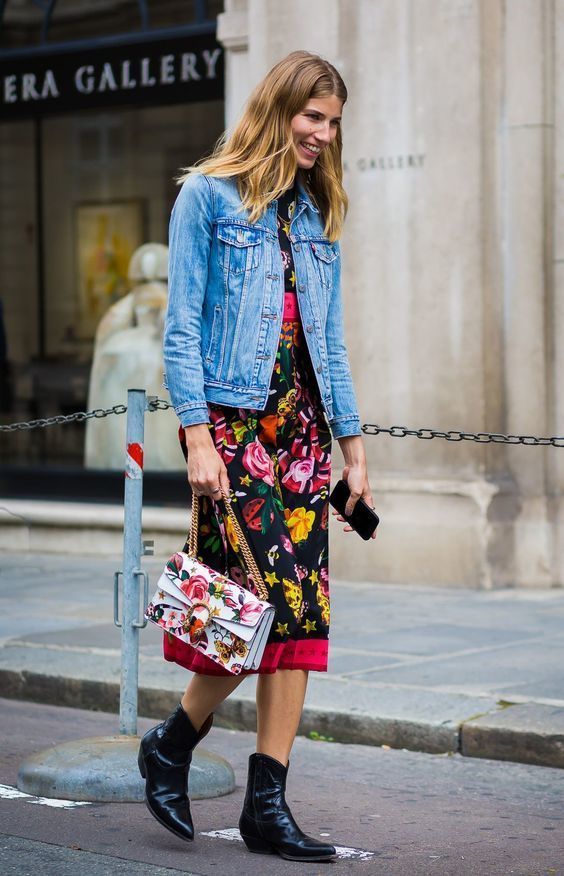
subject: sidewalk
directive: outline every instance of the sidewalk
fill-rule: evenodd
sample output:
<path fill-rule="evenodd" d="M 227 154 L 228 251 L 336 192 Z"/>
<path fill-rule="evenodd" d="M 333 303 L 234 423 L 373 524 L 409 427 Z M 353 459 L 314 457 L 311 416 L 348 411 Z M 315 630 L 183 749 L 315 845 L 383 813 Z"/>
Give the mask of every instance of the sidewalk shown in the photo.
<path fill-rule="evenodd" d="M 460 751 L 464 755 L 564 767 L 564 590 L 527 590 L 477 591 L 388 586 L 369 583 L 332 582 L 332 619 L 329 673 L 311 673 L 300 734 L 319 734 L 341 742 L 380 745 L 437 753 Z M 120 631 L 113 626 L 113 572 L 121 566 L 121 559 L 44 555 L 41 560 L 7 553 L 0 556 L 0 691 L 4 697 L 108 711 L 118 711 L 120 668 Z M 161 658 L 161 632 L 153 624 L 140 632 L 139 715 L 161 719 L 176 705 L 189 673 Z M 249 677 L 223 705 L 217 719 L 223 726 L 248 730 L 255 728 L 254 677 Z M 163 562 L 145 559 L 152 593 Z"/>
<path fill-rule="evenodd" d="M 250 876 L 436 876 L 564 876 L 562 771 L 523 764 L 383 749 L 377 746 L 325 743 L 298 736 L 292 748 L 286 796 L 299 827 L 315 838 L 323 838 L 337 846 L 337 858 L 330 865 L 286 861 L 277 855 L 248 854 L 237 826 L 246 789 L 248 757 L 255 749 L 256 733 L 213 727 L 203 746 L 210 755 L 228 759 L 235 773 L 235 791 L 224 796 L 191 800 L 196 839 L 188 844 L 164 830 L 139 803 L 82 803 L 30 796 L 19 795 L 14 787 L 22 762 L 44 747 L 118 733 L 118 717 L 114 714 L 0 699 L 3 739 L 0 761 L 0 872 L 5 876 L 109 876 L 230 876 L 243 873 Z M 139 731 L 142 735 L 155 721 L 140 718 Z"/>

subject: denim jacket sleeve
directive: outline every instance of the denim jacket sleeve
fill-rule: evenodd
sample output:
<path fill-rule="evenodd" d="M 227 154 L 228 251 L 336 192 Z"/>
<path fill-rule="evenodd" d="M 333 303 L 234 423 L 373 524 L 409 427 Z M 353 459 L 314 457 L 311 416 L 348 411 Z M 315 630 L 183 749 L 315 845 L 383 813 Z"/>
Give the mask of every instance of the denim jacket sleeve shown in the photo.
<path fill-rule="evenodd" d="M 202 309 L 207 283 L 213 224 L 213 195 L 209 181 L 203 174 L 191 174 L 184 183 L 172 210 L 169 228 L 169 263 L 168 302 L 165 323 L 163 352 L 166 384 L 176 413 L 182 426 L 210 422 L 204 390 L 203 366 L 201 352 L 201 329 Z"/>
<path fill-rule="evenodd" d="M 333 278 L 333 288 L 329 304 L 326 328 L 326 337 L 333 406 L 333 417 L 328 421 L 334 438 L 361 434 L 360 421 L 347 351 L 345 343 L 343 321 L 343 309 L 341 287 L 341 257 L 339 244 L 335 243 L 338 253 L 335 263 Z"/>

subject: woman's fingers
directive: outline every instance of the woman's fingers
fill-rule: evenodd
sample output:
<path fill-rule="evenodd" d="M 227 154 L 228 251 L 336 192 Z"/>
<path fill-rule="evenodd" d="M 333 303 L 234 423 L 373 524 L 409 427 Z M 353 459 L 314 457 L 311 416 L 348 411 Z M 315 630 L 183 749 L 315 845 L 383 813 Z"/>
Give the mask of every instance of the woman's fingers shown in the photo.
<path fill-rule="evenodd" d="M 229 497 L 229 482 L 221 478 L 219 474 L 211 476 L 204 481 L 196 481 L 192 487 L 198 495 L 205 495 L 215 500 L 222 499 L 222 489 Z"/>
<path fill-rule="evenodd" d="M 351 487 L 350 494 L 345 507 L 345 515 L 350 517 L 358 500 L 361 496 L 361 491 L 355 489 Z"/>
<path fill-rule="evenodd" d="M 224 465 L 220 473 L 219 481 L 219 485 L 225 494 L 229 497 L 230 493 L 230 484 L 228 476 L 226 467 Z"/>
<path fill-rule="evenodd" d="M 222 489 L 229 497 L 230 487 L 226 466 L 213 445 L 210 450 L 199 456 L 195 456 L 188 465 L 188 479 L 194 496 L 207 496 L 215 500 L 222 498 Z"/>

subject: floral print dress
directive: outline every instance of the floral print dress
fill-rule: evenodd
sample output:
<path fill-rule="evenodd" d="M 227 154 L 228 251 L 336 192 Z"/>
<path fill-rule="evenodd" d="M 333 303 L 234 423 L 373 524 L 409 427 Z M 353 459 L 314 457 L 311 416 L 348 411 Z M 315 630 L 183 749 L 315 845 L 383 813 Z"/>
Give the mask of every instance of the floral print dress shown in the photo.
<path fill-rule="evenodd" d="M 288 234 L 295 203 L 293 188 L 278 201 L 278 231 L 285 276 L 285 309 L 266 410 L 235 408 L 208 402 L 211 436 L 226 466 L 230 482 L 232 504 L 259 567 L 276 613 L 259 669 L 244 672 L 272 673 L 278 669 L 327 670 L 330 611 L 328 568 L 328 499 L 331 469 L 331 439 L 297 309 L 295 273 Z M 197 553 L 201 561 L 252 589 L 248 582 L 238 541 L 221 499 L 217 501 L 201 497 Z M 200 674 L 231 674 L 183 642 L 164 633 L 164 657 Z M 184 430 L 178 431 L 185 456 Z"/>

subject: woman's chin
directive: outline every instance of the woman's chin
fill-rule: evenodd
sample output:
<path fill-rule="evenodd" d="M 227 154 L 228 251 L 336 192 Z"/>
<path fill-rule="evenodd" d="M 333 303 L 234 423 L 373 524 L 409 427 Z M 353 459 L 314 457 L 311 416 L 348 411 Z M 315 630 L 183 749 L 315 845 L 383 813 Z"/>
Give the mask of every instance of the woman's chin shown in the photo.
<path fill-rule="evenodd" d="M 306 156 L 298 155 L 297 160 L 298 167 L 303 170 L 311 170 L 314 165 L 316 161 L 316 157 L 307 158 Z"/>

